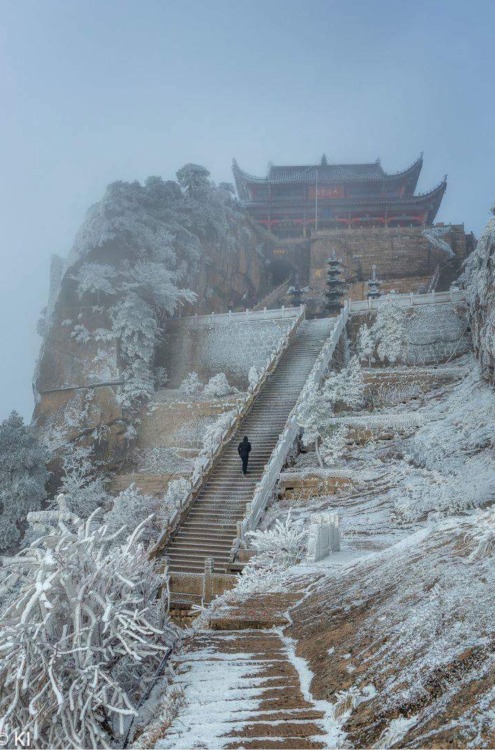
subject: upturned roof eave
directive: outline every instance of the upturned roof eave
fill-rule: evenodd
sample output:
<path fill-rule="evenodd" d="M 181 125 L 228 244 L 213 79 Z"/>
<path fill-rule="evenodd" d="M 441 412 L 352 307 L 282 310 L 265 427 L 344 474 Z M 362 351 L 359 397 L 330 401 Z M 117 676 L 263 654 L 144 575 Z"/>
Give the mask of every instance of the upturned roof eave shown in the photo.
<path fill-rule="evenodd" d="M 350 167 L 367 167 L 377 166 L 377 163 L 349 165 L 312 165 L 297 167 L 298 172 L 289 177 L 274 179 L 269 176 L 265 177 L 257 177 L 242 170 L 234 158 L 232 167 L 235 183 L 239 195 L 246 190 L 247 185 L 277 185 L 290 184 L 296 182 L 309 184 L 314 182 L 318 172 L 318 179 L 323 184 L 337 184 L 341 182 L 351 183 L 374 182 L 379 183 L 404 182 L 409 195 L 414 193 L 423 164 L 423 154 L 420 154 L 417 160 L 407 168 L 394 174 L 385 173 L 380 166 L 381 174 L 364 175 L 360 176 L 356 175 L 346 178 L 328 178 L 320 173 L 329 167 L 340 168 L 344 170 Z M 296 169 L 296 167 L 287 167 L 287 169 Z"/>
<path fill-rule="evenodd" d="M 442 182 L 431 190 L 425 193 L 416 195 L 394 196 L 379 195 L 374 198 L 370 196 L 343 198 L 320 199 L 320 205 L 344 206 L 357 205 L 367 205 L 372 204 L 387 207 L 397 204 L 412 204 L 416 205 L 430 202 L 433 200 L 438 200 L 440 205 L 441 200 L 446 189 L 447 182 L 445 177 Z M 247 208 L 254 207 L 266 207 L 269 205 L 273 207 L 295 206 L 300 205 L 302 201 L 296 198 L 290 199 L 281 199 L 274 198 L 264 201 L 241 201 L 242 205 Z M 304 203 L 308 205 L 312 205 L 313 201 L 307 198 Z"/>

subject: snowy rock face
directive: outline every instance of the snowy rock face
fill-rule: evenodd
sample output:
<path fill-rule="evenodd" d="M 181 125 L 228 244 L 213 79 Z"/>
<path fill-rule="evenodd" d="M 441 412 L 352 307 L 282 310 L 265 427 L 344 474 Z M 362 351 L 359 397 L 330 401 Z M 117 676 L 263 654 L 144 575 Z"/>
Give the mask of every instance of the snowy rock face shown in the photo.
<path fill-rule="evenodd" d="M 119 182 L 110 185 L 102 200 L 90 209 L 67 260 L 53 263 L 49 303 L 38 326 L 43 340 L 34 380 L 37 397 L 34 419 L 48 446 L 57 449 L 72 442 L 94 445 L 97 455 L 110 469 L 120 466 L 126 455 L 129 430 L 142 403 L 152 395 L 159 379 L 156 355 L 166 323 L 179 307 L 192 311 L 225 310 L 230 306 L 250 304 L 259 293 L 263 247 L 254 229 L 250 228 L 226 186 L 217 187 L 208 180 L 208 171 L 196 165 L 188 165 L 177 173 L 178 182 L 149 178 L 144 184 Z"/>
<path fill-rule="evenodd" d="M 494 266 L 495 244 L 495 217 L 491 217 L 474 251 L 466 263 L 465 280 L 468 293 L 468 299 L 472 324 L 472 335 L 475 352 L 480 362 L 484 376 L 493 381 L 495 364 L 495 270 Z M 495 205 L 492 210 L 495 214 Z"/>

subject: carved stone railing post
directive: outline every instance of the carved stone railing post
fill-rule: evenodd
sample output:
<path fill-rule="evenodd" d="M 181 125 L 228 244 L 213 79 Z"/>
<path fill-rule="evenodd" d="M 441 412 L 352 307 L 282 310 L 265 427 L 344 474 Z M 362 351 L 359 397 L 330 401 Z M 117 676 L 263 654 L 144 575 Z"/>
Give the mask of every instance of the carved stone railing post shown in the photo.
<path fill-rule="evenodd" d="M 213 598 L 212 585 L 212 575 L 214 571 L 214 559 L 210 557 L 206 558 L 204 563 L 203 584 L 203 604 L 209 604 Z"/>
<path fill-rule="evenodd" d="M 322 513 L 313 517 L 310 526 L 308 536 L 308 541 L 307 562 L 316 562 L 323 559 L 332 553 L 340 551 L 340 541 L 339 520 L 337 514 Z"/>

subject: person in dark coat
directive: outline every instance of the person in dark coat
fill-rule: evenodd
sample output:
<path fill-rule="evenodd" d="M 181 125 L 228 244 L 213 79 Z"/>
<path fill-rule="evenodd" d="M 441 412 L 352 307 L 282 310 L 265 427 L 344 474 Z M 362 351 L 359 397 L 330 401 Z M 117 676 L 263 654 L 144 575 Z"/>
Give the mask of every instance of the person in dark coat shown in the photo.
<path fill-rule="evenodd" d="M 249 454 L 251 450 L 251 444 L 249 441 L 247 436 L 244 436 L 243 441 L 241 441 L 238 447 L 238 452 L 241 458 L 242 462 L 242 471 L 245 476 L 247 473 L 248 462 L 249 458 Z"/>

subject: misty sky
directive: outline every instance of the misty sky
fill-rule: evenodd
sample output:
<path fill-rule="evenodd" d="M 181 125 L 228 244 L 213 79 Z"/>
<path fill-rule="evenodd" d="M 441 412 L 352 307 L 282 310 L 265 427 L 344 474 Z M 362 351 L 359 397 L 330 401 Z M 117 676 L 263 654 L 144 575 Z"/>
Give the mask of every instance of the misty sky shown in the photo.
<path fill-rule="evenodd" d="M 1 221 L 0 322 L 0 420 L 14 408 L 30 419 L 32 408 L 31 378 L 40 341 L 35 331 L 39 312 L 46 303 L 50 254 L 66 255 L 88 206 L 99 199 L 109 181 L 143 179 L 154 173 L 170 179 L 181 165 L 191 161 L 207 165 L 215 181 L 232 180 L 230 169 L 234 155 L 245 170 L 263 176 L 268 163 L 314 163 L 325 152 L 331 162 L 373 161 L 380 156 L 385 170 L 393 172 L 407 167 L 423 150 L 425 162 L 418 190 L 432 189 L 448 172 L 449 183 L 438 220 L 464 224 L 478 235 L 487 221 L 495 193 L 495 113 L 494 90 L 495 54 L 495 5 L 492 1 L 350 0 L 33 0 L 0 0 L 0 217 Z"/>

